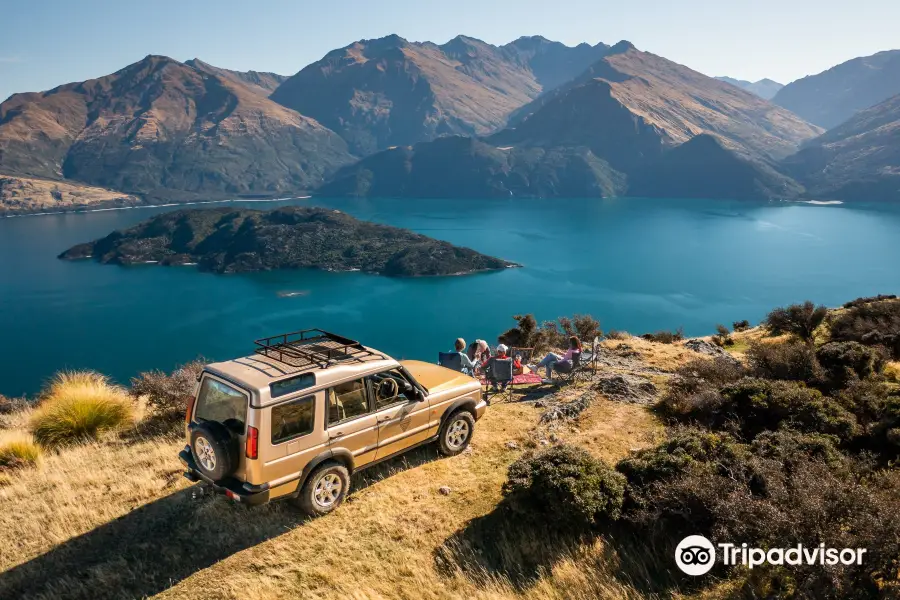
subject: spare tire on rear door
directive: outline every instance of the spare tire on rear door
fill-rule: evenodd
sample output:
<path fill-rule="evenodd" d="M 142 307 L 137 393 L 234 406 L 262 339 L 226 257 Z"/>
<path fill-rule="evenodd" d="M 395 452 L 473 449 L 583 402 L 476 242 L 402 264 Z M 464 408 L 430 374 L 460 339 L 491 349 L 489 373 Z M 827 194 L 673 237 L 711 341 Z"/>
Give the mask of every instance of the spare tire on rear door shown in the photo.
<path fill-rule="evenodd" d="M 210 421 L 204 421 L 194 424 L 191 430 L 190 442 L 191 452 L 198 469 L 213 481 L 218 481 L 229 475 L 237 468 L 239 459 L 238 452 L 238 441 L 236 435 L 221 423 Z"/>

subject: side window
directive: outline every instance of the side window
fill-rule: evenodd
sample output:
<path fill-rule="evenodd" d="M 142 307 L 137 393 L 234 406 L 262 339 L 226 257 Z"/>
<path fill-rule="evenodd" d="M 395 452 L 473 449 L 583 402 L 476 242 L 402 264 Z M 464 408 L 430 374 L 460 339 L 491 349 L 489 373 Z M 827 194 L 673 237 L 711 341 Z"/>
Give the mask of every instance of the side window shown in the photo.
<path fill-rule="evenodd" d="M 328 391 L 328 423 L 335 423 L 363 415 L 369 412 L 365 380 L 361 379 L 342 383 L 335 386 Z"/>
<path fill-rule="evenodd" d="M 400 402 L 412 401 L 416 399 L 414 388 L 398 369 L 388 371 L 369 376 L 372 383 L 375 399 L 376 411 Z"/>
<path fill-rule="evenodd" d="M 276 444 L 309 434 L 313 431 L 314 421 L 315 396 L 308 396 L 303 398 L 273 407 L 271 417 L 272 445 Z"/>

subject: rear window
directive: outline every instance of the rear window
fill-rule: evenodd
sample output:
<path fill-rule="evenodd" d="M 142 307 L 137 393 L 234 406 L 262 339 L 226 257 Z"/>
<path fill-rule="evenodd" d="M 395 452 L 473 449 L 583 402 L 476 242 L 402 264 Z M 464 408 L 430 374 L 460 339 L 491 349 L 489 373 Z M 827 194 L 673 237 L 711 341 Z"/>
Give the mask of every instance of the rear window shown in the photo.
<path fill-rule="evenodd" d="M 219 380 L 207 376 L 203 378 L 194 413 L 196 420 L 201 421 L 212 421 L 221 423 L 231 429 L 242 432 L 244 431 L 248 404 L 248 398 L 246 394 Z"/>
<path fill-rule="evenodd" d="M 315 396 L 309 396 L 273 407 L 272 412 L 272 444 L 276 444 L 309 434 L 313 431 Z"/>

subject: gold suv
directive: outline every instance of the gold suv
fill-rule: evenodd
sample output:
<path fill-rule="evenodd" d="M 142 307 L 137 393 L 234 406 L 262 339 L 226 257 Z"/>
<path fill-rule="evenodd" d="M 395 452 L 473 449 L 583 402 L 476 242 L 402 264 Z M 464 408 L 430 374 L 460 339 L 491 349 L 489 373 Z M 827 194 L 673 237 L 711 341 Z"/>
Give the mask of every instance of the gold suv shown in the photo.
<path fill-rule="evenodd" d="M 351 473 L 433 441 L 445 457 L 461 453 L 472 439 L 475 423 L 486 410 L 478 381 L 462 373 L 419 361 L 399 361 L 353 340 L 319 330 L 305 330 L 257 340 L 255 354 L 206 366 L 185 414 L 187 444 L 179 455 L 190 481 L 202 481 L 235 501 L 255 506 L 279 498 L 294 499 L 307 512 L 315 516 L 333 511 L 348 493 Z"/>

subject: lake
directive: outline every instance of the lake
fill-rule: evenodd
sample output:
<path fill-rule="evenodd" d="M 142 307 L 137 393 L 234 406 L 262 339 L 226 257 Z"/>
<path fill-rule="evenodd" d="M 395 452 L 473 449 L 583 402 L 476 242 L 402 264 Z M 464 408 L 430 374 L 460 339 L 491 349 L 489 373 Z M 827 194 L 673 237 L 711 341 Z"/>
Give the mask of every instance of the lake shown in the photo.
<path fill-rule="evenodd" d="M 540 321 L 580 312 L 593 314 L 603 326 L 636 333 L 682 326 L 689 336 L 712 333 L 716 324 L 748 319 L 756 324 L 774 306 L 810 299 L 831 306 L 860 296 L 900 292 L 900 206 L 824 206 L 697 200 L 608 199 L 604 200 L 477 200 L 317 199 L 289 201 L 338 208 L 360 218 L 406 228 L 525 265 L 501 272 L 445 278 L 397 279 L 354 273 L 291 271 L 244 275 L 209 275 L 188 267 L 124 267 L 57 260 L 56 255 L 75 244 L 98 238 L 175 207 L 138 209 L 0 219 L 0 395 L 34 394 L 50 374 L 62 368 L 93 368 L 123 382 L 142 370 L 171 368 L 200 355 L 217 360 L 251 353 L 255 338 L 316 326 L 352 337 L 399 357 L 435 361 L 439 350 L 449 350 L 455 337 L 494 339 L 513 324 L 514 314 L 534 313 Z M 264 209 L 287 203 L 235 203 Z"/>

